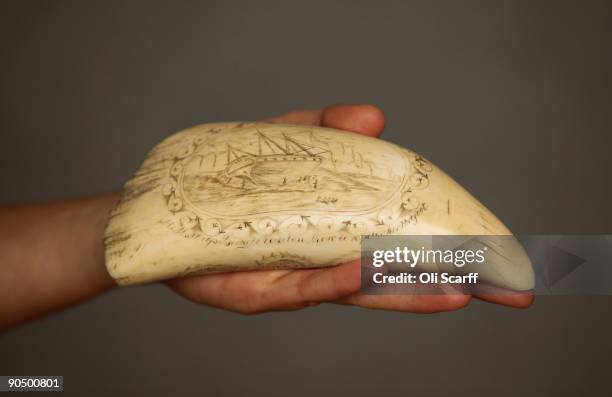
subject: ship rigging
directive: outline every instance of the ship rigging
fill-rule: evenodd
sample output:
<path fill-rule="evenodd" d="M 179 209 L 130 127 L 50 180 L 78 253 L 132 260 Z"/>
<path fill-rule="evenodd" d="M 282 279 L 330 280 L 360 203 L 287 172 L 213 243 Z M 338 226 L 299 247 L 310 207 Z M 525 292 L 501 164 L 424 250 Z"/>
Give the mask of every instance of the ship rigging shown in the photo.
<path fill-rule="evenodd" d="M 233 178 L 241 178 L 243 188 L 247 181 L 256 186 L 283 186 L 295 176 L 306 175 L 317 167 L 323 160 L 323 156 L 328 150 L 313 146 L 297 140 L 286 134 L 282 134 L 282 140 L 278 141 L 257 130 L 258 137 L 256 154 L 239 149 L 228 144 L 227 149 L 227 165 L 221 172 L 225 183 L 229 184 Z"/>

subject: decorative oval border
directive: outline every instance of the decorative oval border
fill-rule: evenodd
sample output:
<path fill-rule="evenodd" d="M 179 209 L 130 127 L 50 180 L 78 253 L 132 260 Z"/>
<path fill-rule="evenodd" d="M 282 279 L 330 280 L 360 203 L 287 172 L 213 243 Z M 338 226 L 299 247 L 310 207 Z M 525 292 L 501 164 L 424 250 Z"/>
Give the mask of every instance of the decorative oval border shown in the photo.
<path fill-rule="evenodd" d="M 190 156 L 196 152 L 198 147 L 206 143 L 207 135 L 201 135 L 191 139 L 178 152 L 166 159 L 171 161 L 168 170 L 169 181 L 161 189 L 168 209 L 174 217 L 173 229 L 188 238 L 206 238 L 209 242 L 219 238 L 225 243 L 232 240 L 244 242 L 253 237 L 262 237 L 273 238 L 279 232 L 286 236 L 297 237 L 304 235 L 307 231 L 312 230 L 322 237 L 336 233 L 346 232 L 354 236 L 369 234 L 374 230 L 386 235 L 394 225 L 417 222 L 420 214 L 426 210 L 426 206 L 414 191 L 425 189 L 429 186 L 429 175 L 434 168 L 422 157 L 404 149 L 400 155 L 408 159 L 413 171 L 406 179 L 400 189 L 393 194 L 387 202 L 373 210 L 359 214 L 341 215 L 331 213 L 327 214 L 305 216 L 297 214 L 268 215 L 263 214 L 237 220 L 215 216 L 205 217 L 199 215 L 197 210 L 190 208 L 190 204 L 180 188 L 184 171 L 184 162 L 189 160 Z M 396 199 L 397 195 L 401 195 L 400 200 Z M 216 130 L 209 132 L 216 133 L 220 131 Z"/>

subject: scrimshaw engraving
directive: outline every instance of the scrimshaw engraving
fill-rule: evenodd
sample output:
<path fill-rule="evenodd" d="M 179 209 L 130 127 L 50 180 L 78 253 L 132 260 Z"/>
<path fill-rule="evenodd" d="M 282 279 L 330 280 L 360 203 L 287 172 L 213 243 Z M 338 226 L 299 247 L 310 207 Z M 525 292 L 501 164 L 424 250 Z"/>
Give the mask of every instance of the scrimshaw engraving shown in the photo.
<path fill-rule="evenodd" d="M 330 235 L 358 237 L 363 234 L 389 234 L 408 223 L 415 224 L 428 206 L 419 197 L 418 191 L 427 188 L 432 167 L 421 157 L 403 150 L 378 147 L 386 144 L 373 140 L 355 139 L 349 134 L 335 136 L 303 126 L 277 126 L 265 128 L 260 124 L 241 124 L 222 134 L 204 134 L 184 142 L 171 157 L 167 180 L 162 189 L 162 195 L 172 216 L 166 225 L 186 238 L 199 239 L 208 243 L 247 246 L 254 243 L 272 244 L 289 241 L 303 243 L 316 241 L 317 237 Z"/>
<path fill-rule="evenodd" d="M 121 286 L 195 274 L 253 269 L 286 269 L 331 266 L 359 258 L 361 236 L 400 234 L 510 234 L 509 230 L 485 207 L 443 172 L 415 153 L 387 142 L 356 134 L 319 127 L 258 123 L 216 123 L 197 126 L 171 135 L 151 150 L 137 172 L 125 185 L 119 203 L 111 210 L 104 238 L 106 265 L 111 275 Z M 481 275 L 499 285 L 529 285 L 529 266 L 518 269 L 490 267 L 490 273 Z"/>

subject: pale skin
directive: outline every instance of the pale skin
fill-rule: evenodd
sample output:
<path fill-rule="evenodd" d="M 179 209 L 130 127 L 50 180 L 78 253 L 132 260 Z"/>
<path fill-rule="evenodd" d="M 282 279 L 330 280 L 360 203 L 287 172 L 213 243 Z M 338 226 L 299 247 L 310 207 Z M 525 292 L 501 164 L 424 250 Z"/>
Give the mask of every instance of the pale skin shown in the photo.
<path fill-rule="evenodd" d="M 120 195 L 114 192 L 90 197 L 40 204 L 6 205 L 0 207 L 0 331 L 90 299 L 117 286 L 105 269 L 102 240 L 108 213 Z M 360 265 L 358 260 L 338 266 L 321 269 L 252 271 L 209 275 L 170 280 L 165 283 L 177 293 L 194 302 L 243 314 L 254 314 L 263 312 L 301 309 L 321 303 L 336 303 L 374 309 L 419 313 L 429 313 L 456 310 L 467 306 L 473 296 L 460 294 L 438 295 L 360 295 Z M 315 125 L 336 128 L 376 137 L 382 133 L 386 119 L 379 108 L 368 105 L 334 105 L 322 109 L 293 111 L 267 120 L 272 122 Z M 513 307 L 528 307 L 534 299 L 530 293 L 475 297 L 483 300 Z"/>

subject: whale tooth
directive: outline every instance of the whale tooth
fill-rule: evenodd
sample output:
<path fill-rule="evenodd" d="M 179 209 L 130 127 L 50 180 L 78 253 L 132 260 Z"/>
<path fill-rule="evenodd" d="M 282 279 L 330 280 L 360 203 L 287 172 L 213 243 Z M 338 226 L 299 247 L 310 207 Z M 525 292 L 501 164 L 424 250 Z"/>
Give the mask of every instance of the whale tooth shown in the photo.
<path fill-rule="evenodd" d="M 359 258 L 362 235 L 490 235 L 489 244 L 496 246 L 495 235 L 514 240 L 506 226 L 484 206 L 444 172 L 418 154 L 383 140 L 328 128 L 297 125 L 235 122 L 204 124 L 171 135 L 151 150 L 133 178 L 125 184 L 119 201 L 110 213 L 105 233 L 105 257 L 108 271 L 119 285 L 136 284 L 195 274 L 256 269 L 279 269 L 332 266 Z M 497 249 L 495 258 L 482 273 L 483 280 L 496 286 L 521 291 L 533 288 L 532 265 L 517 240 Z"/>

